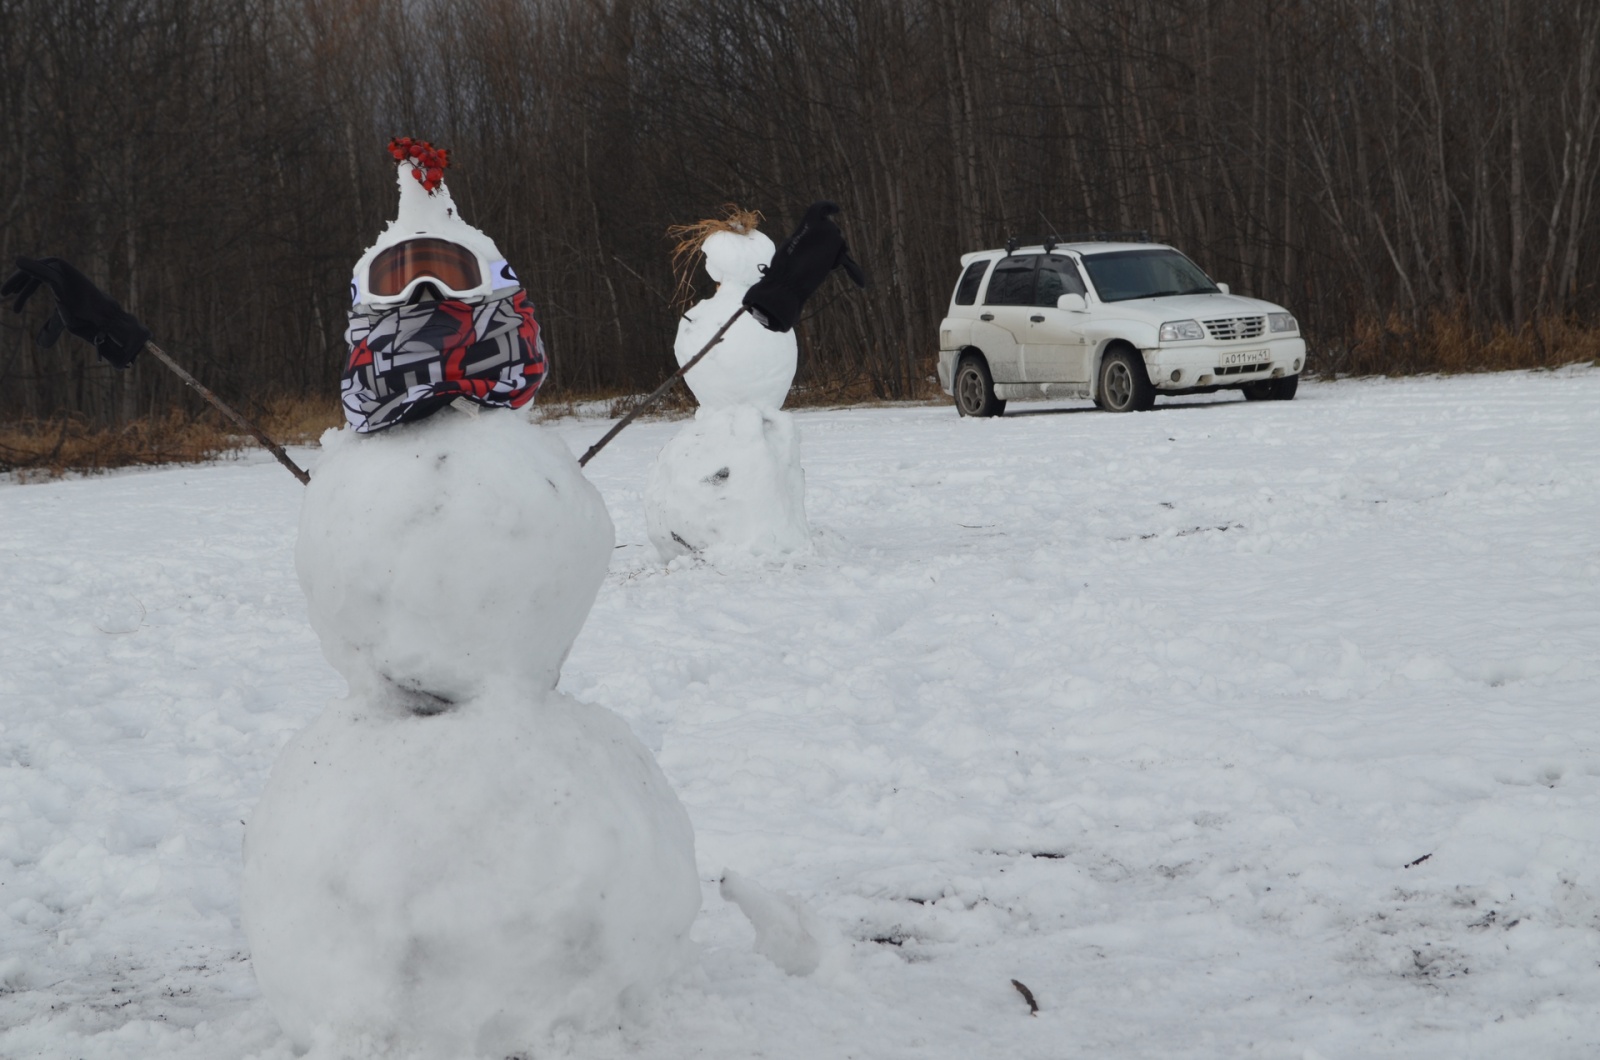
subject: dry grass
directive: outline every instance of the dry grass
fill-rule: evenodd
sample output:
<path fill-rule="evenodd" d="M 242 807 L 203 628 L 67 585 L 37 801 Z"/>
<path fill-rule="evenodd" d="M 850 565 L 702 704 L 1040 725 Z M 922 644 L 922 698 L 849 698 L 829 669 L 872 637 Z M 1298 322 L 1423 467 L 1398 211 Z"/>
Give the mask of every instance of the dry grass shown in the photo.
<path fill-rule="evenodd" d="M 69 472 L 92 473 L 120 467 L 206 461 L 235 446 L 231 439 L 214 425 L 173 413 L 163 418 L 142 420 L 117 428 L 96 427 L 79 418 L 64 417 L 43 421 L 21 421 L 0 426 L 0 472 L 12 472 L 23 480 L 58 477 Z"/>
<path fill-rule="evenodd" d="M 270 438 L 282 445 L 298 445 L 315 444 L 323 432 L 330 428 L 341 426 L 345 423 L 342 407 L 336 398 L 280 397 L 269 402 L 258 423 Z M 251 440 L 243 444 L 254 444 Z"/>
<path fill-rule="evenodd" d="M 1434 312 L 1418 323 L 1398 316 L 1358 321 L 1352 340 L 1343 349 L 1320 351 L 1313 370 L 1336 375 L 1392 375 L 1542 369 L 1586 361 L 1600 367 L 1600 329 L 1559 318 L 1541 320 L 1515 334 L 1502 327 L 1476 327 L 1466 312 Z M 117 427 L 97 427 L 75 416 L 0 424 L 0 470 L 24 481 L 125 467 L 204 462 L 257 443 L 211 412 L 195 418 L 176 411 Z M 268 436 L 285 445 L 315 444 L 324 430 L 344 423 L 338 400 L 331 398 L 275 398 L 253 416 Z M 863 378 L 794 387 L 786 403 L 789 408 L 886 404 L 871 381 Z M 541 394 L 540 408 L 558 417 L 603 402 L 611 419 L 628 414 L 642 394 L 584 393 Z M 687 386 L 677 385 L 651 411 L 652 417 L 682 418 L 696 407 Z M 948 401 L 931 378 L 911 400 Z"/>
<path fill-rule="evenodd" d="M 871 380 L 865 377 L 792 386 L 784 403 L 785 408 L 819 408 L 845 406 L 869 406 L 918 402 L 946 403 L 950 399 L 939 388 L 936 378 L 929 375 L 916 393 L 901 401 L 892 401 L 884 397 Z M 567 399 L 540 399 L 541 408 L 560 414 L 559 410 L 593 402 L 605 402 L 608 418 L 620 418 L 631 412 L 643 395 L 630 393 L 618 395 L 592 395 Z M 697 405 L 687 385 L 680 382 L 668 391 L 646 415 L 652 418 L 675 419 L 692 415 Z"/>
<path fill-rule="evenodd" d="M 858 378 L 795 386 L 788 395 L 784 406 L 791 408 L 853 406 L 872 406 L 921 402 L 949 403 L 950 398 L 939 388 L 936 377 L 930 374 L 922 382 L 915 392 L 900 401 L 886 398 L 880 388 L 867 378 Z"/>
<path fill-rule="evenodd" d="M 647 414 L 654 417 L 672 419 L 692 415 L 696 407 L 696 403 L 688 386 L 680 381 L 658 400 Z M 607 402 L 607 417 L 614 419 L 620 418 L 632 412 L 638 403 L 645 395 L 628 393 L 626 394 L 598 396 L 592 400 L 603 400 Z"/>
<path fill-rule="evenodd" d="M 1353 339 L 1346 349 L 1328 355 L 1318 370 L 1345 375 L 1398 375 L 1541 369 L 1588 361 L 1600 366 L 1600 329 L 1560 318 L 1549 318 L 1531 323 L 1515 334 L 1502 326 L 1485 327 L 1475 324 L 1464 309 L 1453 311 L 1434 311 L 1418 323 L 1394 314 L 1386 320 L 1367 318 L 1357 322 Z"/>
<path fill-rule="evenodd" d="M 124 467 L 205 462 L 237 449 L 256 445 L 254 438 L 243 436 L 214 412 L 195 418 L 175 410 L 163 416 L 147 418 L 116 427 L 96 426 L 77 416 L 0 424 L 0 473 L 11 473 L 23 481 L 60 477 L 69 473 L 91 474 Z M 337 400 L 276 399 L 254 420 L 273 439 L 287 445 L 314 443 L 325 428 L 343 422 Z"/>

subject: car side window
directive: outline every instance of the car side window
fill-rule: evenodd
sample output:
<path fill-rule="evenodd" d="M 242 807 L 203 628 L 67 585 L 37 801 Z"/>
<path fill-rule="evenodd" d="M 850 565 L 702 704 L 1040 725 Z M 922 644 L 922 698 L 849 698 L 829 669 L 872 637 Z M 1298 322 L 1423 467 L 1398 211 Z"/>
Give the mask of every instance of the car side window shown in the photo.
<path fill-rule="evenodd" d="M 1039 257 L 1035 255 L 1005 258 L 996 264 L 988 286 L 985 304 L 998 306 L 1027 306 L 1033 304 L 1033 296 L 1035 264 Z"/>
<path fill-rule="evenodd" d="M 1085 287 L 1074 262 L 1068 258 L 1051 255 L 1040 261 L 1033 305 L 1054 308 L 1060 295 L 1071 293 L 1085 294 Z"/>
<path fill-rule="evenodd" d="M 969 265 L 960 278 L 954 300 L 956 305 L 973 305 L 976 300 L 978 291 L 984 274 L 989 264 L 988 260 L 980 260 Z"/>

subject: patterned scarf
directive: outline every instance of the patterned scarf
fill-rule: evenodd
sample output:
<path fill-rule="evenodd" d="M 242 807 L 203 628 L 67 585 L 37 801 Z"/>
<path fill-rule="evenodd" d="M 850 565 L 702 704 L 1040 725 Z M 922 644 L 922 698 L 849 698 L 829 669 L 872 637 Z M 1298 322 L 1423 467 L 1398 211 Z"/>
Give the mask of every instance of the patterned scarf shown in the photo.
<path fill-rule="evenodd" d="M 345 337 L 351 352 L 343 377 L 342 400 L 347 420 L 357 432 L 366 433 L 426 417 L 460 396 L 489 407 L 521 408 L 531 402 L 546 373 L 546 358 L 538 324 L 523 291 L 475 305 L 459 301 L 423 302 L 375 313 L 352 309 Z"/>

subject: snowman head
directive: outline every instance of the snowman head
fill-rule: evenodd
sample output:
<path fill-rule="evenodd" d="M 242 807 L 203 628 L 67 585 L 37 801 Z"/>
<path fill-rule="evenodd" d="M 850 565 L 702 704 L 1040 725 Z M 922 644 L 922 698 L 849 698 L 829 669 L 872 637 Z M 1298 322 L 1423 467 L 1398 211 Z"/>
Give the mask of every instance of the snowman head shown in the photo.
<path fill-rule="evenodd" d="M 762 275 L 761 269 L 770 263 L 776 247 L 771 239 L 759 231 L 752 230 L 743 234 L 726 231 L 713 233 L 705 241 L 702 247 L 707 272 L 718 284 L 746 288 L 758 282 Z"/>
<path fill-rule="evenodd" d="M 719 286 L 749 287 L 761 279 L 761 267 L 769 263 L 775 250 L 773 242 L 756 228 L 763 216 L 758 212 L 744 209 L 734 204 L 725 204 L 722 208 L 723 217 L 668 227 L 667 235 L 678 240 L 673 252 L 673 269 L 677 284 L 678 300 L 685 305 L 693 300 L 693 277 L 695 266 L 703 259 L 706 271 Z"/>
<path fill-rule="evenodd" d="M 351 285 L 352 305 L 382 310 L 430 297 L 436 300 L 454 300 L 475 304 L 519 288 L 519 280 L 491 238 L 462 219 L 442 176 L 450 161 L 446 151 L 407 138 L 390 141 L 389 152 L 396 162 L 399 197 L 398 215 L 355 264 Z"/>

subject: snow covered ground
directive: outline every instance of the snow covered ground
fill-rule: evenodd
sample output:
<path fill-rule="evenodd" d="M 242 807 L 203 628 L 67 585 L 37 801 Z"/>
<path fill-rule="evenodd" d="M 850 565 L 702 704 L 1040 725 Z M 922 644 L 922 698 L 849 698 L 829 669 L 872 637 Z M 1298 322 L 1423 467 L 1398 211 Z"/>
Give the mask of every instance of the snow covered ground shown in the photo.
<path fill-rule="evenodd" d="M 1304 385 L 1294 403 L 1248 404 L 1223 394 L 1122 417 L 1070 405 L 1018 405 L 1001 421 L 960 420 L 948 406 L 797 412 L 817 555 L 785 566 L 661 568 L 646 537 L 641 497 L 650 460 L 680 424 L 635 425 L 589 465 L 619 532 L 609 578 L 564 670 L 563 690 L 620 712 L 655 753 L 694 818 L 703 886 L 699 965 L 620 1030 L 553 1043 L 555 1053 L 584 1057 L 1589 1057 L 1600 1046 L 1600 370 Z M 256 992 L 238 923 L 239 839 L 279 747 L 344 689 L 309 630 L 291 559 L 301 487 L 266 456 L 236 462 L 0 489 L 0 1057 L 282 1059 L 293 1055 Z M 751 922 L 718 891 L 723 870 L 800 901 L 826 933 L 820 970 L 796 978 L 755 952 Z M 605 423 L 563 419 L 552 425 L 580 452 Z M 1034 1018 L 1013 978 L 1038 999 Z"/>

